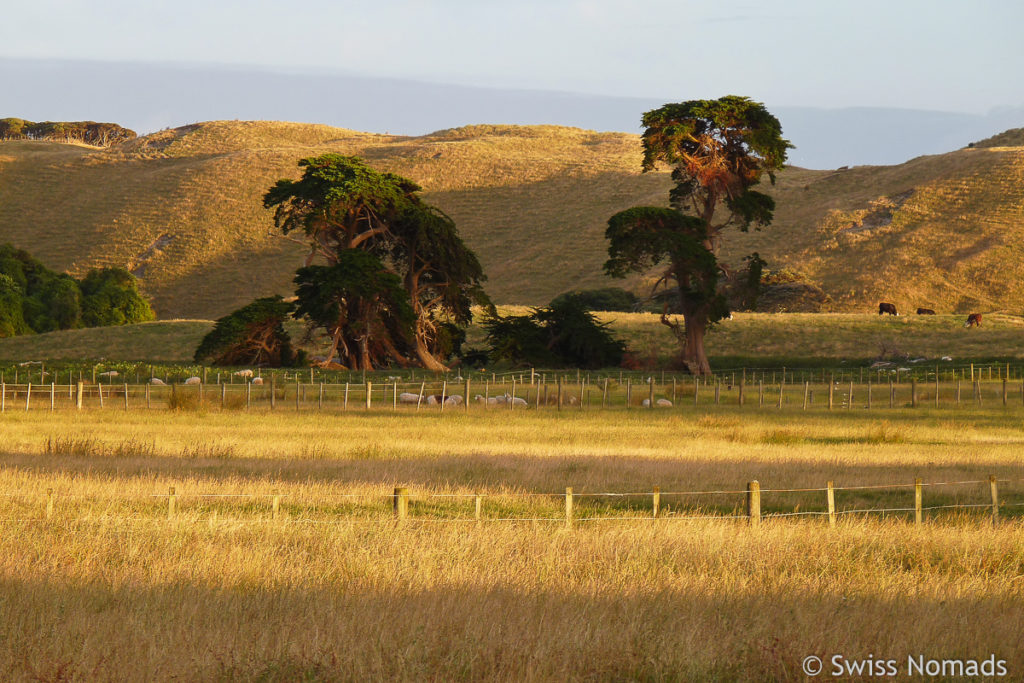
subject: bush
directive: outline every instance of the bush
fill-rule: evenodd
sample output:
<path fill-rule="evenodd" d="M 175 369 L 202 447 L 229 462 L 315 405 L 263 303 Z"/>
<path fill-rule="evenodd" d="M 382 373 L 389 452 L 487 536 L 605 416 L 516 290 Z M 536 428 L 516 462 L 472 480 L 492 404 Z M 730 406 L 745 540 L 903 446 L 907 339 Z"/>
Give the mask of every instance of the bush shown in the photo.
<path fill-rule="evenodd" d="M 304 365 L 306 360 L 305 352 L 293 350 L 290 337 L 283 327 L 283 321 L 293 313 L 294 305 L 278 296 L 261 298 L 217 320 L 213 328 L 202 340 L 194 355 L 195 362 L 226 366 L 240 366 L 257 365 L 279 367 Z"/>
<path fill-rule="evenodd" d="M 551 301 L 551 306 L 558 306 L 565 303 L 573 303 L 588 310 L 597 311 L 631 312 L 636 309 L 637 298 L 633 293 L 621 288 L 610 287 L 591 290 L 580 290 L 563 293 Z"/>

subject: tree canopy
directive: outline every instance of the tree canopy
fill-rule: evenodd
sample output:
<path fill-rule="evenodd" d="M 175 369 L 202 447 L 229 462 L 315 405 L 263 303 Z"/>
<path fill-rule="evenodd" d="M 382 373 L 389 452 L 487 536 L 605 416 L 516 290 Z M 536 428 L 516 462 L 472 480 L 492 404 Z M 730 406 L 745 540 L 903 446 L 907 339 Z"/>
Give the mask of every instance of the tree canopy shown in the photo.
<path fill-rule="evenodd" d="M 195 353 L 195 362 L 226 366 L 271 366 L 275 367 L 301 365 L 305 362 L 305 353 L 301 351 L 297 353 L 293 350 L 290 337 L 282 324 L 294 311 L 294 304 L 283 300 L 279 295 L 259 299 L 217 320 L 213 328 L 203 339 Z"/>
<path fill-rule="evenodd" d="M 727 302 L 719 291 L 722 266 L 716 256 L 724 230 L 730 226 L 742 231 L 769 225 L 774 215 L 774 199 L 753 189 L 765 174 L 774 183 L 775 171 L 783 169 L 790 143 L 782 137 L 781 124 L 760 104 L 745 97 L 728 96 L 715 100 L 697 100 L 667 105 L 643 114 L 643 171 L 650 171 L 665 163 L 672 168 L 673 186 L 669 193 L 669 207 L 635 207 L 612 216 L 608 223 L 609 259 L 604 266 L 607 273 L 615 277 L 662 267 L 651 293 L 675 287 L 676 309 L 683 314 L 683 323 L 674 318 L 666 302 L 660 321 L 670 328 L 681 344 L 680 363 L 695 374 L 711 374 L 703 342 L 708 327 L 728 314 Z"/>
<path fill-rule="evenodd" d="M 445 350 L 451 347 L 450 325 L 465 326 L 470 322 L 473 303 L 491 305 L 481 287 L 485 277 L 476 255 L 464 244 L 451 218 L 420 199 L 418 184 L 399 175 L 375 170 L 357 157 L 329 154 L 300 160 L 301 180 L 280 180 L 264 195 L 264 207 L 273 208 L 275 225 L 286 236 L 310 248 L 297 280 L 298 314 L 306 315 L 314 325 L 330 332 L 332 344 L 327 363 L 337 354 L 352 369 L 369 369 L 391 361 L 403 365 L 414 362 L 434 370 L 444 369 Z M 380 289 L 371 292 L 355 278 L 373 272 L 372 283 Z M 330 305 L 316 294 L 314 285 L 331 286 Z M 319 257 L 332 271 L 308 270 Z M 373 257 L 373 261 L 353 255 L 354 250 Z M 406 328 L 407 309 L 412 312 L 411 328 Z"/>
<path fill-rule="evenodd" d="M 75 141 L 98 146 L 107 146 L 136 138 L 136 132 L 113 123 L 101 123 L 90 121 L 66 122 L 34 122 L 16 118 L 2 118 L 0 122 L 0 140 L 27 139 L 67 142 Z"/>

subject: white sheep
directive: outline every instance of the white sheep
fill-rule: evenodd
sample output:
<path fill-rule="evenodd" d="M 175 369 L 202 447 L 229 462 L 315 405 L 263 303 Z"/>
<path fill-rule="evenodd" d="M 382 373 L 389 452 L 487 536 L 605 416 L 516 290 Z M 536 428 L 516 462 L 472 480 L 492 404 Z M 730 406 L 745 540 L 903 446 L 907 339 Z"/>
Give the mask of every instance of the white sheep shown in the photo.
<path fill-rule="evenodd" d="M 256 377 L 251 380 L 251 384 L 256 385 L 261 385 L 265 382 L 264 381 L 262 377 Z"/>
<path fill-rule="evenodd" d="M 455 394 L 446 398 L 446 405 L 461 405 L 464 401 L 464 400 L 462 395 Z"/>
<path fill-rule="evenodd" d="M 420 402 L 420 394 L 405 392 L 399 394 L 398 401 L 404 404 L 416 404 Z"/>
<path fill-rule="evenodd" d="M 187 378 L 184 382 L 185 385 L 198 385 L 202 383 L 201 377 L 194 376 Z"/>
<path fill-rule="evenodd" d="M 154 377 L 152 377 L 149 383 L 153 385 L 160 386 L 164 386 L 166 385 L 164 381 L 158 378 Z"/>
<path fill-rule="evenodd" d="M 243 370 L 236 371 L 232 374 L 239 377 L 247 378 L 251 378 L 254 374 L 251 369 L 245 369 Z"/>
<path fill-rule="evenodd" d="M 655 405 L 659 407 L 670 407 L 673 405 L 672 401 L 662 398 L 656 399 Z M 642 407 L 650 407 L 650 399 L 645 398 L 642 402 Z"/>
<path fill-rule="evenodd" d="M 109 370 L 111 371 L 106 371 L 98 374 L 100 377 L 104 377 L 111 378 L 119 376 L 119 372 L 115 370 Z"/>
<path fill-rule="evenodd" d="M 499 397 L 490 397 L 486 398 L 478 393 L 474 398 L 475 402 L 482 403 L 486 402 L 489 405 L 496 405 L 499 401 Z M 501 397 L 501 401 L 504 402 L 504 397 Z"/>

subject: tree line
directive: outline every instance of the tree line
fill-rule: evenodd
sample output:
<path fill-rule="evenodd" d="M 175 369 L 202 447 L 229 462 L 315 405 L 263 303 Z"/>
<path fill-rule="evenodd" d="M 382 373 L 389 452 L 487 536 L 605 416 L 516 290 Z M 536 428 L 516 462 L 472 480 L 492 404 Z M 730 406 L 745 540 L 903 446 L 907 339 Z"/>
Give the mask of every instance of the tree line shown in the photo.
<path fill-rule="evenodd" d="M 33 122 L 18 118 L 0 118 L 0 140 L 11 140 L 24 139 L 66 142 L 80 142 L 97 146 L 108 146 L 136 138 L 136 133 L 117 124 L 88 121 L 66 122 Z"/>

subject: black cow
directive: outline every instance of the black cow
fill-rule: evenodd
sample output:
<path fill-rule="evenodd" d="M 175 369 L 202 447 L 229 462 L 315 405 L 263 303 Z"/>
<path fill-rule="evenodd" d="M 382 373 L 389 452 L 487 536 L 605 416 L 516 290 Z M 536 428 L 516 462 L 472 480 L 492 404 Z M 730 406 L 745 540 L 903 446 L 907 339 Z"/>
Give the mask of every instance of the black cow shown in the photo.
<path fill-rule="evenodd" d="M 965 324 L 965 328 L 976 327 L 980 327 L 982 320 L 982 314 L 978 313 L 973 313 L 968 315 L 967 321 Z"/>
<path fill-rule="evenodd" d="M 935 315 L 935 311 L 931 309 L 923 308 L 918 308 L 916 312 L 919 315 Z"/>
<path fill-rule="evenodd" d="M 899 316 L 895 305 L 891 303 L 879 303 L 878 310 L 878 314 L 882 315 L 886 313 L 893 316 Z"/>

